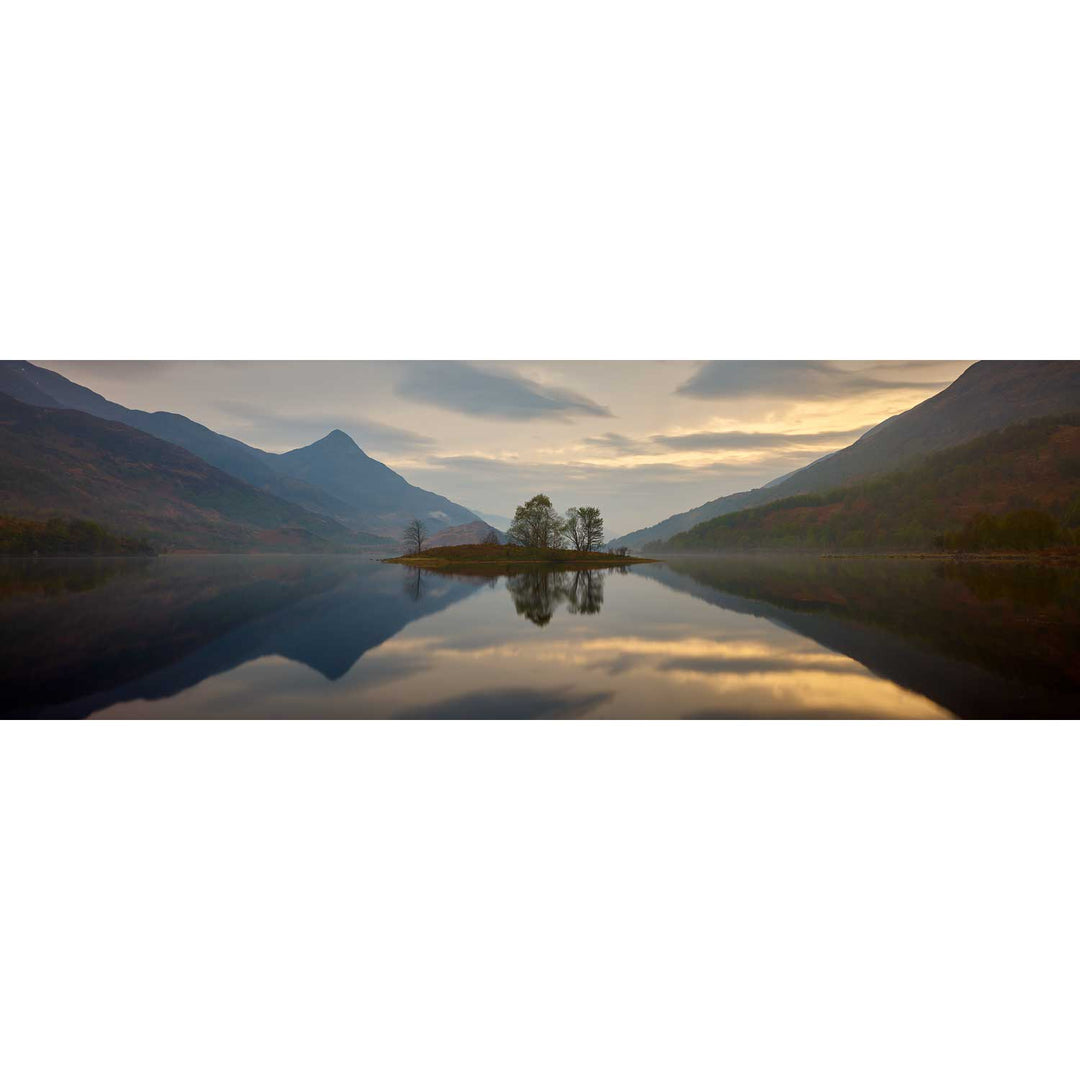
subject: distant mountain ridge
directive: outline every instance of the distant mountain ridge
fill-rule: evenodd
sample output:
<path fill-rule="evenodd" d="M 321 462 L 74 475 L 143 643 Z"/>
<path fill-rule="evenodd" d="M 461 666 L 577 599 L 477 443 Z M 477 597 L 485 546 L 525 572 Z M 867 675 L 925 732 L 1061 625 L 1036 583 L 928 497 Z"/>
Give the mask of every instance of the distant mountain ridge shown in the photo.
<path fill-rule="evenodd" d="M 499 544 L 505 544 L 507 535 L 481 519 L 477 519 L 467 524 L 450 527 L 431 535 L 425 543 L 426 547 L 445 547 L 478 544 L 484 543 L 490 532 L 495 531 Z"/>
<path fill-rule="evenodd" d="M 710 519 L 791 496 L 829 490 L 856 479 L 871 477 L 915 461 L 920 457 L 1028 419 L 1080 411 L 1080 361 L 978 361 L 966 369 L 950 386 L 905 412 L 885 419 L 845 449 L 830 453 L 783 479 L 753 490 L 724 496 L 650 526 L 627 534 L 609 543 L 639 549 L 648 543 L 668 539 Z"/>
<path fill-rule="evenodd" d="M 0 392 L 0 509 L 5 514 L 40 521 L 55 517 L 85 518 L 165 547 L 218 551 L 339 551 L 382 542 L 378 536 L 355 533 L 335 519 L 313 513 L 223 472 L 185 449 L 114 420 L 106 420 L 79 410 L 29 405 Z"/>
<path fill-rule="evenodd" d="M 393 470 L 365 454 L 349 436 L 337 429 L 312 445 L 280 454 L 267 452 L 216 432 L 180 414 L 129 409 L 53 371 L 22 361 L 1 361 L 0 366 L 0 391 L 26 404 L 78 410 L 103 419 L 117 421 L 181 447 L 233 477 L 312 512 L 333 518 L 350 529 L 365 531 L 396 541 L 407 522 L 417 516 L 433 527 L 467 524 L 477 515 L 441 495 L 413 486 Z"/>

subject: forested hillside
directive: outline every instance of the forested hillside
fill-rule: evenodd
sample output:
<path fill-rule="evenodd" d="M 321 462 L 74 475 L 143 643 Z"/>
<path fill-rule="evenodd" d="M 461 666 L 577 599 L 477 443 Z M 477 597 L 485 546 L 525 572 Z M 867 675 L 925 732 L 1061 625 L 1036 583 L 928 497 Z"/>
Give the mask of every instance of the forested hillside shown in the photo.
<path fill-rule="evenodd" d="M 935 550 L 1031 549 L 1057 544 L 1080 544 L 1080 414 L 1026 421 L 926 457 L 917 466 L 825 492 L 797 495 L 711 519 L 664 542 L 648 545 L 645 550 L 658 551 L 775 548 L 784 549 Z"/>
<path fill-rule="evenodd" d="M 154 548 L 147 540 L 116 535 L 92 520 L 54 518 L 45 522 L 0 516 L 0 555 L 15 556 L 58 555 L 137 555 L 144 556 L 156 554 Z"/>

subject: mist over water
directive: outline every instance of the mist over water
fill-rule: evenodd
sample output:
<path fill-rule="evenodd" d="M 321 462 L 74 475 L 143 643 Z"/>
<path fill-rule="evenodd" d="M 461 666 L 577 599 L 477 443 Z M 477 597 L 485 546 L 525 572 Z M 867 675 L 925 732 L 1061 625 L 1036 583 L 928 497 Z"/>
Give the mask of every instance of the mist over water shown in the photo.
<path fill-rule="evenodd" d="M 1056 565 L 919 560 L 690 556 L 611 570 L 486 574 L 440 573 L 356 557 L 211 556 L 149 559 L 6 560 L 0 566 L 0 715 L 35 717 L 555 718 L 1052 717 L 1080 714 L 1080 570 Z"/>

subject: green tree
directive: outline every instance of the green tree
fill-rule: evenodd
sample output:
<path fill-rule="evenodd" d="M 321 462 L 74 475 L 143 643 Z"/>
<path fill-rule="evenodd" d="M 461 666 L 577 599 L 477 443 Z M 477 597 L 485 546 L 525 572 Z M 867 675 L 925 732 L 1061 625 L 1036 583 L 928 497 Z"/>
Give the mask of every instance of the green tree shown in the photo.
<path fill-rule="evenodd" d="M 516 508 L 513 521 L 507 533 L 509 542 L 523 547 L 540 548 L 558 548 L 562 546 L 566 525 L 562 518 L 554 509 L 550 498 L 543 494 L 538 494 Z"/>

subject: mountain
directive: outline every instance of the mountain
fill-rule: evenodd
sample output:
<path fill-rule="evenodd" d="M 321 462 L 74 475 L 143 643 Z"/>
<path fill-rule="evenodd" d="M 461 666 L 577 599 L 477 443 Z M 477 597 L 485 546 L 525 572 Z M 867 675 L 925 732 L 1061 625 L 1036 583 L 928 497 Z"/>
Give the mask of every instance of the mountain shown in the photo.
<path fill-rule="evenodd" d="M 319 514 L 333 518 L 351 529 L 372 532 L 397 540 L 408 521 L 417 516 L 433 527 L 468 523 L 477 515 L 443 497 L 411 485 L 391 469 L 367 455 L 344 433 L 336 430 L 310 446 L 282 454 L 266 452 L 216 432 L 180 414 L 127 409 L 53 371 L 22 361 L 0 361 L 0 391 L 28 404 L 79 410 L 104 419 L 117 421 L 182 447 L 237 479 Z"/>
<path fill-rule="evenodd" d="M 921 458 L 912 466 L 822 492 L 797 495 L 719 516 L 650 546 L 649 550 L 745 550 L 753 548 L 832 548 L 929 550 L 936 546 L 962 549 L 1045 547 L 1057 540 L 1069 541 L 1073 530 L 1080 534 L 1080 414 L 1025 421 Z M 967 524 L 983 514 L 976 527 Z"/>
<path fill-rule="evenodd" d="M 497 513 L 481 511 L 473 511 L 473 517 L 488 523 L 499 531 L 504 532 L 510 528 L 512 524 L 512 518 Z"/>
<path fill-rule="evenodd" d="M 104 420 L 81 411 L 28 405 L 0 392 L 0 513 L 40 521 L 55 517 L 85 518 L 160 545 L 221 551 L 268 550 L 343 550 L 381 541 L 378 537 L 354 533 L 336 520 L 313 513 L 225 473 L 178 446 L 111 420 Z"/>
<path fill-rule="evenodd" d="M 922 455 L 955 445 L 1023 420 L 1080 411 L 1080 363 L 1072 361 L 980 361 L 967 368 L 949 387 L 911 409 L 882 421 L 850 446 L 822 457 L 779 482 L 774 481 L 764 487 L 722 497 L 610 542 L 614 544 L 639 549 L 651 541 L 664 540 L 714 517 L 798 494 L 824 491 L 856 479 L 867 478 L 911 462 Z"/>
<path fill-rule="evenodd" d="M 266 455 L 274 459 L 273 466 L 282 476 L 314 486 L 360 512 L 366 527 L 377 533 L 397 539 L 410 520 L 420 518 L 430 527 L 465 524 L 476 518 L 469 510 L 439 495 L 414 486 L 387 466 L 369 456 L 344 432 L 335 430 L 313 444 L 278 455 Z"/>
<path fill-rule="evenodd" d="M 75 409 L 106 420 L 113 420 L 180 446 L 225 472 L 257 487 L 271 488 L 279 477 L 265 458 L 270 456 L 237 440 L 219 434 L 179 414 L 160 412 L 150 413 L 121 406 L 53 371 L 22 361 L 0 361 L 0 391 L 26 403 L 66 409 Z"/>
<path fill-rule="evenodd" d="M 640 529 L 610 540 L 607 545 L 611 549 L 625 546 L 633 550 L 643 550 L 646 545 L 667 539 L 715 516 L 751 505 L 764 488 L 720 497 L 688 511 L 673 515 L 652 526 Z"/>
<path fill-rule="evenodd" d="M 504 544 L 507 540 L 505 534 L 482 520 L 477 519 L 467 524 L 450 527 L 442 530 L 429 537 L 425 544 L 429 547 L 445 547 L 480 544 L 485 543 L 487 536 L 493 531 L 497 534 L 499 544 Z"/>

